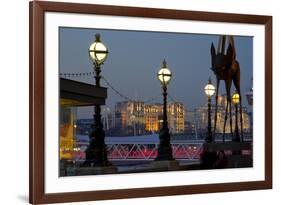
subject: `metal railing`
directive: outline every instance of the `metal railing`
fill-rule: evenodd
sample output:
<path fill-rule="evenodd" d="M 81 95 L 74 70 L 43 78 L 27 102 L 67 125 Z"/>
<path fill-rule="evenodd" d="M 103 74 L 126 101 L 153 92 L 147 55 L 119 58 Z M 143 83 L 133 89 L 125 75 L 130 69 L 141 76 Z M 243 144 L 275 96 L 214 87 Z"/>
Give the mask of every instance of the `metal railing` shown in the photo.
<path fill-rule="evenodd" d="M 138 143 L 128 144 L 119 143 L 121 144 L 109 143 L 107 144 L 108 152 L 108 156 L 109 160 L 152 160 L 156 158 L 157 154 L 157 150 L 158 144 L 142 144 Z M 192 143 L 184 143 L 180 142 L 182 143 L 173 143 L 171 144 L 173 151 L 173 155 L 175 159 L 188 160 L 200 159 L 200 154 L 202 150 L 202 142 Z"/>

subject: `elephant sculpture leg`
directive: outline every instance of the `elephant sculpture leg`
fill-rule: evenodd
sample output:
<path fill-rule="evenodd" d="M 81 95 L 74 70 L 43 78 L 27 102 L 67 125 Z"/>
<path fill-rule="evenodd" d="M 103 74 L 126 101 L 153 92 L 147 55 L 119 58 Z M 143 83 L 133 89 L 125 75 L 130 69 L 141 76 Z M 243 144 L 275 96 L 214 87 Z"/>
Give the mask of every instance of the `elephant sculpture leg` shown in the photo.
<path fill-rule="evenodd" d="M 232 135 L 232 124 L 231 109 L 231 97 L 230 93 L 231 87 L 231 81 L 232 83 L 231 79 L 227 79 L 229 80 L 225 80 L 225 86 L 227 94 L 227 103 L 225 111 L 225 118 L 224 122 L 223 135 L 223 142 L 225 142 L 225 129 L 228 116 L 229 110 L 230 112 L 230 130 Z"/>
<path fill-rule="evenodd" d="M 232 122 L 232 103 L 231 105 L 232 102 L 230 97 L 229 102 L 230 105 L 229 106 L 230 120 L 230 123 L 229 121 L 230 125 L 230 130 L 232 137 L 233 140 L 233 135 Z"/>
<path fill-rule="evenodd" d="M 215 113 L 214 117 L 215 116 L 214 123 L 213 138 L 215 142 L 216 131 L 217 117 L 217 111 L 218 101 L 218 97 L 219 83 L 219 79 L 217 79 L 217 89 L 216 96 L 215 109 Z"/>
<path fill-rule="evenodd" d="M 228 111 L 228 104 L 229 104 L 227 100 L 227 103 L 225 111 L 225 116 L 224 123 L 223 132 L 222 139 L 224 143 L 225 141 L 225 129 L 228 115 L 227 109 Z"/>
<path fill-rule="evenodd" d="M 239 106 L 240 108 L 240 125 L 241 139 L 242 143 L 244 141 L 243 128 L 243 122 L 242 107 L 242 99 L 240 94 L 239 92 L 240 98 Z"/>
<path fill-rule="evenodd" d="M 240 87 L 240 67 L 238 62 L 236 62 L 232 65 L 237 67 L 239 72 L 234 76 L 233 81 L 234 85 L 236 89 L 236 90 L 240 97 L 239 106 L 240 122 L 240 127 L 241 139 L 242 143 L 244 141 L 243 130 L 243 122 L 242 105 L 242 99 Z"/>

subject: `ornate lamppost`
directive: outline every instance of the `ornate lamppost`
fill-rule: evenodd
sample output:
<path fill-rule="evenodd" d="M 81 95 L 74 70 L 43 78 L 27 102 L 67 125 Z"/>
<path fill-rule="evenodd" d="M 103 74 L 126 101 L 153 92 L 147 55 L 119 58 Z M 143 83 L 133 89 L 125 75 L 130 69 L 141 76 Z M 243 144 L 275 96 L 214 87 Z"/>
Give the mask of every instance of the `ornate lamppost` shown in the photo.
<path fill-rule="evenodd" d="M 215 88 L 212 84 L 211 82 L 211 78 L 210 77 L 208 83 L 205 87 L 204 89 L 206 96 L 207 94 L 208 100 L 208 128 L 207 126 L 208 131 L 207 138 L 206 136 L 205 141 L 211 143 L 209 142 L 213 142 L 211 123 L 211 98 L 215 93 L 216 89 Z"/>
<path fill-rule="evenodd" d="M 159 139 L 160 141 L 158 149 L 158 155 L 156 159 L 157 160 L 173 160 L 172 148 L 170 142 L 170 135 L 168 126 L 167 113 L 167 86 L 171 79 L 172 75 L 171 71 L 168 68 L 166 62 L 164 58 L 162 65 L 162 69 L 161 67 L 157 75 L 157 76 L 162 86 L 163 92 L 163 124 L 159 134 Z"/>
<path fill-rule="evenodd" d="M 94 119 L 93 130 L 90 136 L 90 140 L 89 145 L 86 150 L 86 160 L 83 164 L 90 167 L 92 163 L 95 166 L 106 166 L 110 165 L 107 158 L 107 153 L 106 146 L 104 141 L 105 135 L 101 118 L 101 106 L 98 104 L 95 105 Z M 107 57 L 108 51 L 107 47 L 101 42 L 100 34 L 95 34 L 95 41 L 90 45 L 89 50 L 89 55 L 92 61 L 94 66 L 95 76 L 95 83 L 96 87 L 100 87 L 101 71 L 101 66 L 105 61 Z"/>
<path fill-rule="evenodd" d="M 203 145 L 203 151 L 201 154 L 201 168 L 204 169 L 212 169 L 217 159 L 217 155 L 216 151 L 210 150 L 209 149 L 209 143 L 215 142 L 214 141 L 212 134 L 211 123 L 211 97 L 215 94 L 216 88 L 212 85 L 211 80 L 211 78 L 209 78 L 208 84 L 205 86 L 204 91 L 208 98 L 208 118 L 207 135 L 205 139 L 205 143 Z"/>
<path fill-rule="evenodd" d="M 235 107 L 235 133 L 234 137 L 232 141 L 239 142 L 240 142 L 239 132 L 238 127 L 238 105 L 240 101 L 240 96 L 237 92 L 235 93 L 234 93 L 232 97 L 232 101 Z"/>

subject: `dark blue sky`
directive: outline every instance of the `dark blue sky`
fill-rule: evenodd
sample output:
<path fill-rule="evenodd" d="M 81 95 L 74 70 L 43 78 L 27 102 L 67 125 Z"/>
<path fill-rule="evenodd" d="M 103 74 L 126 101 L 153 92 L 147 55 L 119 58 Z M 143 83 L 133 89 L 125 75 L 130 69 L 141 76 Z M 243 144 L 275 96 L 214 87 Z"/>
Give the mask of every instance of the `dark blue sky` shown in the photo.
<path fill-rule="evenodd" d="M 161 66 L 164 57 L 173 75 L 167 91 L 177 100 L 183 102 L 187 110 L 195 108 L 206 103 L 206 97 L 203 90 L 210 75 L 215 85 L 215 77 L 213 73 L 210 69 L 211 65 L 210 45 L 213 41 L 217 48 L 218 35 L 181 34 L 177 33 L 151 32 L 88 29 L 70 28 L 60 28 L 60 73 L 92 72 L 93 70 L 91 61 L 88 52 L 89 45 L 94 41 L 94 33 L 101 33 L 101 39 L 109 50 L 108 58 L 102 67 L 102 75 L 117 89 L 122 93 L 134 99 L 144 100 L 158 96 L 160 97 L 154 102 L 161 102 L 161 87 L 156 75 Z M 240 62 L 242 94 L 244 94 L 251 88 L 251 81 L 253 69 L 253 44 L 252 37 L 248 37 L 234 36 L 238 62 Z M 116 101 L 121 101 L 123 100 L 108 87 L 108 94 L 107 105 L 112 108 Z M 72 79 L 94 84 L 94 79 L 88 76 Z M 84 109 L 78 114 L 82 117 L 91 117 L 92 113 L 88 109 Z M 221 81 L 220 93 L 225 93 L 224 88 L 224 82 Z M 246 98 L 244 96 L 243 104 L 246 105 Z M 101 84 L 106 87 L 105 83 Z"/>

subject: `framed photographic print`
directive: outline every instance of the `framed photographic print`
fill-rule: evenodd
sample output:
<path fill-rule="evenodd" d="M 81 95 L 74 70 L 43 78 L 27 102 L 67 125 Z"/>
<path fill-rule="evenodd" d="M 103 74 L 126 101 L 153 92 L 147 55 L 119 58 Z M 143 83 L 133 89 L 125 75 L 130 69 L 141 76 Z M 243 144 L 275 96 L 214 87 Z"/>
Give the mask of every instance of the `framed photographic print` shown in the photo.
<path fill-rule="evenodd" d="M 247 15 L 176 10 L 67 3 L 32 1 L 30 5 L 30 203 L 49 203 L 159 196 L 261 189 L 270 189 L 272 184 L 272 16 Z"/>

